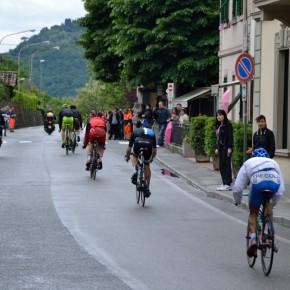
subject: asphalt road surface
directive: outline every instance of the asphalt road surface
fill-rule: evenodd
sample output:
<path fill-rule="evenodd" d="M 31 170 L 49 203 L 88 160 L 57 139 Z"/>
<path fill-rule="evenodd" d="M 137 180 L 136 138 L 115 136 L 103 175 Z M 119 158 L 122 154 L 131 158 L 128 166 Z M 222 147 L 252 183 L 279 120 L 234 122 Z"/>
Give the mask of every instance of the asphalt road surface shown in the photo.
<path fill-rule="evenodd" d="M 275 257 L 273 269 L 269 278 L 263 275 L 259 259 L 254 269 L 250 269 L 247 265 L 245 253 L 245 223 L 248 215 L 245 210 L 238 208 L 227 202 L 206 197 L 198 190 L 188 185 L 178 178 L 163 175 L 159 166 L 153 163 L 152 194 L 143 209 L 136 204 L 134 186 L 129 183 L 133 168 L 122 159 L 127 146 L 125 142 L 113 141 L 108 142 L 103 163 L 104 169 L 98 172 L 96 181 L 90 180 L 89 173 L 84 170 L 85 153 L 79 145 L 75 155 L 66 156 L 64 150 L 60 148 L 59 134 L 55 132 L 52 136 L 48 136 L 40 127 L 18 130 L 8 136 L 0 150 L 0 260 L 0 289 L 141 289 L 167 290 L 248 289 L 290 289 L 290 230 L 276 225 L 276 232 L 278 236 L 279 252 Z"/>

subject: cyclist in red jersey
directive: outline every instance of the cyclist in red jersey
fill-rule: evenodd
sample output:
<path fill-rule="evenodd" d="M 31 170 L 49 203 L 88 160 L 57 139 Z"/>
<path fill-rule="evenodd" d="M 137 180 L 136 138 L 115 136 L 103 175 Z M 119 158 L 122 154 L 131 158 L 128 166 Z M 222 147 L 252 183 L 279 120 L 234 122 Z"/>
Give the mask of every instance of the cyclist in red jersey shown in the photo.
<path fill-rule="evenodd" d="M 101 112 L 96 114 L 91 114 L 91 118 L 86 127 L 85 134 L 83 149 L 87 148 L 87 153 L 86 170 L 89 170 L 90 165 L 92 156 L 93 146 L 93 142 L 96 141 L 98 142 L 98 151 L 100 158 L 99 166 L 98 170 L 102 169 L 102 159 L 104 152 L 105 148 L 106 134 L 106 123 Z"/>

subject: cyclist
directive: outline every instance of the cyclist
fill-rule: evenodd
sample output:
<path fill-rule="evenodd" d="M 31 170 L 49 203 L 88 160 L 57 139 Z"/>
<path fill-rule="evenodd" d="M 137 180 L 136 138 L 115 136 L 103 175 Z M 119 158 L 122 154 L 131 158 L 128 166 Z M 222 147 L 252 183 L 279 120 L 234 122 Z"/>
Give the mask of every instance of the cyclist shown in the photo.
<path fill-rule="evenodd" d="M 78 111 L 76 106 L 75 105 L 71 105 L 70 108 L 73 112 L 74 122 L 74 129 L 76 133 L 77 137 L 77 141 L 80 142 L 80 129 L 82 129 L 83 128 L 82 119 L 81 113 Z"/>
<path fill-rule="evenodd" d="M 245 162 L 238 173 L 233 190 L 233 194 L 236 206 L 241 203 L 243 189 L 247 186 L 250 181 L 251 187 L 249 199 L 249 210 L 250 210 L 248 222 L 248 229 L 250 241 L 250 245 L 247 252 L 248 256 L 252 257 L 256 255 L 257 245 L 256 229 L 257 223 L 257 218 L 261 204 L 265 203 L 265 216 L 272 216 L 272 209 L 277 203 L 279 199 L 284 193 L 285 189 L 283 178 L 280 168 L 277 162 L 271 159 L 267 151 L 263 148 L 257 148 L 252 153 L 252 157 Z"/>
<path fill-rule="evenodd" d="M 144 115 L 138 115 L 139 119 L 136 124 L 136 129 L 133 130 L 126 153 L 125 157 L 127 161 L 130 159 L 131 152 L 133 153 L 131 161 L 133 166 L 134 172 L 131 178 L 132 183 L 135 185 L 137 184 L 138 156 L 140 153 L 141 149 L 144 149 L 145 168 L 144 170 L 145 180 L 147 187 L 145 190 L 145 197 L 150 197 L 151 194 L 150 189 L 150 185 L 151 173 L 150 164 L 153 160 L 157 154 L 156 143 L 156 137 L 154 131 L 150 129 Z"/>
<path fill-rule="evenodd" d="M 101 112 L 97 113 L 91 112 L 90 114 L 91 118 L 88 123 L 86 127 L 85 134 L 83 149 L 87 148 L 87 153 L 86 170 L 89 170 L 90 165 L 92 156 L 93 148 L 93 142 L 96 141 L 98 142 L 98 152 L 100 157 L 99 164 L 99 170 L 102 169 L 102 159 L 104 152 L 105 148 L 106 134 L 106 123 Z"/>
<path fill-rule="evenodd" d="M 66 147 L 65 146 L 65 128 L 68 127 L 69 131 L 69 138 L 71 141 L 71 132 L 73 131 L 74 125 L 74 121 L 73 112 L 69 107 L 67 104 L 64 104 L 62 109 L 59 114 L 59 131 L 61 131 L 62 148 Z"/>

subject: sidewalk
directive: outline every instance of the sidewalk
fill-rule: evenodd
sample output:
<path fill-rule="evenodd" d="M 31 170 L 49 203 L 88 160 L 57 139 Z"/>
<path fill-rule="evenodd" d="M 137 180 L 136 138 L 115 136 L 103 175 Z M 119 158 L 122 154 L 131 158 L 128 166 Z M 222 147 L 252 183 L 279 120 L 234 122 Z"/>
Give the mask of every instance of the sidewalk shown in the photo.
<path fill-rule="evenodd" d="M 221 179 L 219 171 L 214 171 L 211 163 L 196 163 L 194 158 L 185 158 L 178 154 L 172 153 L 168 150 L 164 148 L 158 148 L 157 161 L 164 167 L 168 168 L 174 173 L 179 176 L 193 186 L 199 189 L 204 192 L 209 196 L 214 197 L 219 199 L 223 199 L 232 202 L 233 200 L 232 191 L 216 191 L 216 189 L 221 183 Z M 284 226 L 290 227 L 290 184 L 286 184 L 286 191 L 284 197 L 280 201 L 274 211 L 274 221 Z M 247 206 L 248 198 L 244 196 L 242 204 L 245 208 Z"/>

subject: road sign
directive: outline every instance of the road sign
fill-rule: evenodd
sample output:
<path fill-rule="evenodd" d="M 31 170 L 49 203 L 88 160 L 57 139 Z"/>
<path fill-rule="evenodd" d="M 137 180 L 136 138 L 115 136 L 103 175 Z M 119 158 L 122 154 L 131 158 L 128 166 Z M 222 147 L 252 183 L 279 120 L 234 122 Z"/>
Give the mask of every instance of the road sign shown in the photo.
<path fill-rule="evenodd" d="M 253 78 L 254 74 L 254 69 L 255 69 L 254 65 L 254 61 L 253 57 L 250 54 L 246 53 L 242 53 L 238 58 L 235 65 L 235 71 L 236 75 L 240 82 L 240 83 L 244 84 L 248 82 Z"/>
<path fill-rule="evenodd" d="M 172 109 L 172 101 L 174 97 L 174 83 L 168 83 L 166 93 L 167 91 L 168 107 L 170 109 Z"/>

